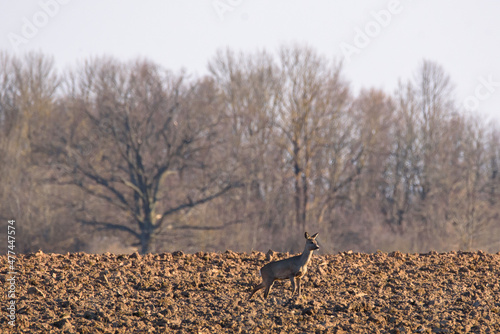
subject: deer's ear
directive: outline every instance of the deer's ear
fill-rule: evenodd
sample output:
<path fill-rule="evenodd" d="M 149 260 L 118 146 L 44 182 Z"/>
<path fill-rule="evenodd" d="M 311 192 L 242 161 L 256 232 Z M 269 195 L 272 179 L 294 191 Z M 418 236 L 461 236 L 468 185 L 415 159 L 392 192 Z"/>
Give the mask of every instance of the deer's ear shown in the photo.
<path fill-rule="evenodd" d="M 318 233 L 315 233 L 314 236 L 313 234 L 311 238 L 314 239 L 317 237 Z"/>
<path fill-rule="evenodd" d="M 305 232 L 305 238 L 308 239 L 310 238 L 309 234 L 307 233 L 309 232 Z"/>

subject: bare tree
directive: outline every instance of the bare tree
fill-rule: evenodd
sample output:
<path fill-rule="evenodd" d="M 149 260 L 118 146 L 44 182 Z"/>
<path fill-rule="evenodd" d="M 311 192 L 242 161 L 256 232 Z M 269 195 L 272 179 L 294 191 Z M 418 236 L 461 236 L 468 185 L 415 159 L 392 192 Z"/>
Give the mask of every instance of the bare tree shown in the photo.
<path fill-rule="evenodd" d="M 284 167 L 281 157 L 280 149 L 276 144 L 277 140 L 275 127 L 280 90 L 278 68 L 272 56 L 264 51 L 251 54 L 236 54 L 229 49 L 219 51 L 209 64 L 209 69 L 219 89 L 220 96 L 224 102 L 224 113 L 228 121 L 228 128 L 224 134 L 230 144 L 231 158 L 237 161 L 239 175 L 246 186 L 238 191 L 238 195 L 227 199 L 223 204 L 226 214 L 233 215 L 248 222 L 245 229 L 241 228 L 233 233 L 243 234 L 239 243 L 247 243 L 250 248 L 258 247 L 257 242 L 271 242 L 273 232 L 282 228 L 285 221 L 289 220 L 287 205 L 287 196 L 282 179 Z M 261 235 L 270 235 L 269 240 L 265 240 Z"/>
<path fill-rule="evenodd" d="M 405 85 L 401 83 L 395 97 L 396 111 L 394 126 L 392 131 L 393 139 L 390 143 L 390 156 L 385 166 L 383 180 L 385 181 L 381 187 L 382 196 L 382 202 L 380 207 L 386 218 L 386 222 L 394 232 L 402 233 L 408 223 L 408 215 L 412 207 L 417 190 L 419 181 L 418 168 L 420 161 L 420 144 L 418 136 L 417 119 L 418 121 L 418 111 L 415 91 L 410 84 Z"/>
<path fill-rule="evenodd" d="M 438 144 L 441 140 L 443 124 L 451 114 L 455 111 L 451 97 L 453 87 L 449 77 L 441 66 L 430 61 L 424 60 L 417 72 L 415 80 L 416 94 L 420 111 L 420 117 L 419 121 L 421 129 L 422 158 L 420 194 L 423 201 L 432 192 L 431 185 L 435 184 L 437 180 L 433 179 L 436 175 L 433 171 L 437 155 L 441 153 Z"/>
<path fill-rule="evenodd" d="M 60 161 L 65 167 L 66 175 L 57 177 L 57 184 L 68 184 L 76 186 L 87 195 L 87 200 L 81 204 L 78 221 L 101 229 L 121 231 L 131 236 L 139 242 L 141 252 L 146 253 L 152 249 L 155 236 L 169 217 L 217 198 L 239 185 L 231 179 L 231 171 L 223 165 L 225 150 L 219 148 L 223 143 L 217 133 L 223 125 L 218 113 L 218 103 L 210 79 L 189 85 L 184 83 L 185 75 L 175 75 L 150 62 L 138 61 L 132 64 L 122 64 L 110 59 L 95 59 L 79 71 L 68 76 L 68 98 L 61 104 L 72 124 L 68 132 L 60 134 L 57 150 L 60 154 Z"/>
<path fill-rule="evenodd" d="M 496 185 L 495 165 L 491 165 L 492 157 L 488 145 L 488 129 L 477 119 L 470 118 L 465 121 L 460 134 L 460 149 L 454 169 L 457 173 L 452 191 L 448 193 L 448 210 L 447 215 L 448 221 L 452 223 L 458 234 L 458 248 L 470 250 L 482 245 L 497 244 L 498 240 L 492 240 L 491 235 L 494 230 L 493 222 L 499 217 L 495 206 L 491 204 L 491 187 Z"/>
<path fill-rule="evenodd" d="M 281 90 L 279 112 L 276 124 L 281 136 L 279 144 L 284 150 L 284 159 L 291 165 L 294 184 L 294 196 L 295 224 L 305 230 L 307 226 L 307 216 L 310 205 L 311 193 L 310 188 L 313 184 L 313 180 L 322 177 L 323 171 L 316 169 L 317 175 L 313 175 L 313 162 L 321 156 L 326 157 L 329 153 L 341 150 L 343 118 L 350 101 L 349 92 L 347 86 L 341 79 L 341 64 L 333 63 L 318 55 L 310 48 L 297 46 L 289 47 L 283 46 L 279 54 L 281 74 Z M 330 167 L 337 168 L 343 162 L 330 160 Z M 331 192 L 335 191 L 337 184 L 330 187 Z"/>
<path fill-rule="evenodd" d="M 0 126 L 2 130 L 0 136 L 0 175 L 2 190 L 0 209 L 3 219 L 15 219 L 19 222 L 18 232 L 21 237 L 17 246 L 20 252 L 32 251 L 42 248 L 53 252 L 75 250 L 80 246 L 78 229 L 66 229 L 68 223 L 67 216 L 54 203 L 54 197 L 57 193 L 57 188 L 43 182 L 50 169 L 50 163 L 41 152 L 41 143 L 51 138 L 52 120 L 54 116 L 58 96 L 59 78 L 52 58 L 39 53 L 30 52 L 20 57 L 10 56 L 5 53 L 0 53 Z M 72 196 L 68 193 L 64 193 L 67 198 Z"/>

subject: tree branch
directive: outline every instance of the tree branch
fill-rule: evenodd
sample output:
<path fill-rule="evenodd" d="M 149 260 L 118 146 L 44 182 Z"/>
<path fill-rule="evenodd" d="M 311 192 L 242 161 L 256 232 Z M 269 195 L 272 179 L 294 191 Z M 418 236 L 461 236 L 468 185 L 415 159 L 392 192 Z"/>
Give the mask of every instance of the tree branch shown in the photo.
<path fill-rule="evenodd" d="M 244 223 L 244 220 L 240 219 L 238 220 L 237 220 L 225 223 L 222 225 L 213 226 L 193 225 L 185 225 L 175 226 L 174 229 L 183 230 L 221 230 L 229 226 Z"/>
<path fill-rule="evenodd" d="M 118 224 L 104 222 L 100 222 L 91 220 L 77 219 L 77 221 L 85 225 L 87 225 L 99 227 L 98 230 L 118 230 L 126 232 L 132 234 L 132 235 L 140 240 L 140 235 L 132 229 L 126 226 Z"/>
<path fill-rule="evenodd" d="M 195 201 L 189 198 L 188 199 L 187 203 L 184 203 L 174 208 L 171 208 L 163 212 L 162 216 L 157 222 L 155 228 L 159 227 L 163 221 L 163 219 L 167 216 L 182 210 L 200 205 L 210 201 L 224 194 L 234 188 L 242 187 L 244 185 L 240 182 L 236 182 L 228 185 L 216 193 Z"/>

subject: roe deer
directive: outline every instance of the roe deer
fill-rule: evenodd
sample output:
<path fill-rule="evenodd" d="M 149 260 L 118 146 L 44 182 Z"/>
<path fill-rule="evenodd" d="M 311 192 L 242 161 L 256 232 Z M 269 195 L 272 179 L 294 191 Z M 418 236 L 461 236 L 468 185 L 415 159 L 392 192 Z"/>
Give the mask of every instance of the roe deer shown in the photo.
<path fill-rule="evenodd" d="M 313 251 L 319 249 L 318 242 L 314 239 L 317 237 L 318 233 L 311 236 L 305 231 L 306 244 L 302 254 L 289 258 L 269 263 L 262 267 L 260 271 L 262 278 L 262 282 L 254 287 L 248 299 L 251 299 L 255 292 L 265 287 L 264 298 L 266 299 L 275 280 L 279 280 L 290 279 L 293 291 L 292 297 L 298 289 L 298 296 L 301 297 L 301 290 L 300 281 L 301 277 L 305 275 L 307 271 L 307 266 L 312 256 Z"/>

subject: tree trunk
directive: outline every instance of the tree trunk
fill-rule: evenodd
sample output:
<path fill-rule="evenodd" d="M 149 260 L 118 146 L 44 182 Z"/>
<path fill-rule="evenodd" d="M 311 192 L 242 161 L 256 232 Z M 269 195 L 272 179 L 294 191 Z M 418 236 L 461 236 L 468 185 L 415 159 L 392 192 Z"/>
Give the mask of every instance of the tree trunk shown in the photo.
<path fill-rule="evenodd" d="M 308 198 L 308 194 L 307 173 L 302 173 L 302 211 L 301 220 L 303 232 L 307 231 L 307 225 L 306 227 L 307 221 L 307 216 Z"/>
<path fill-rule="evenodd" d="M 143 254 L 149 253 L 151 249 L 152 243 L 153 229 L 151 224 L 149 223 L 144 223 L 143 227 L 141 231 L 140 240 L 140 244 L 141 248 L 140 253 Z"/>
<path fill-rule="evenodd" d="M 301 169 L 299 163 L 299 154 L 300 148 L 298 143 L 294 142 L 293 145 L 294 145 L 293 149 L 294 153 L 294 166 L 295 188 L 295 192 L 294 196 L 295 202 L 295 224 L 294 228 L 298 228 L 303 227 L 301 204 L 301 195 L 302 191 L 301 186 Z"/>

